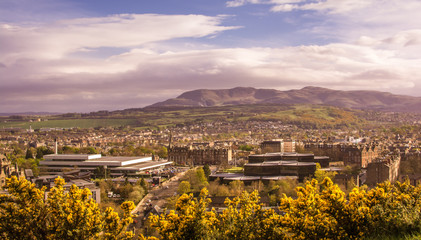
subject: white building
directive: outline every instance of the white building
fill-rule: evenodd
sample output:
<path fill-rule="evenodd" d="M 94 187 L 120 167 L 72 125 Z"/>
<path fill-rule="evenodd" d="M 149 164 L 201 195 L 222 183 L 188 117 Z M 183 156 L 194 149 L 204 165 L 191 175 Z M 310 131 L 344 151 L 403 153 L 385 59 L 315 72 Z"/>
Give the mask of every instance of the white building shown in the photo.
<path fill-rule="evenodd" d="M 93 173 L 99 169 L 105 169 L 110 173 L 110 177 L 129 176 L 135 176 L 146 170 L 150 170 L 164 167 L 173 163 L 166 160 L 152 160 L 152 157 L 104 157 L 99 154 L 50 154 L 48 155 L 44 155 L 44 160 L 39 163 L 40 172 L 44 175 L 61 174 L 65 170 L 78 169 L 82 172 L 91 172 Z"/>

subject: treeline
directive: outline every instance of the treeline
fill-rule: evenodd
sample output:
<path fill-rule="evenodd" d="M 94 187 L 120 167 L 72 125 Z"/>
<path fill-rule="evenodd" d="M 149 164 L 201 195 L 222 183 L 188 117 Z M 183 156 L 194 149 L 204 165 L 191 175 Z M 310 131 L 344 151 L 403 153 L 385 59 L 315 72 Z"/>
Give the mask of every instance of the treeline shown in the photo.
<path fill-rule="evenodd" d="M 174 210 L 158 215 L 152 215 L 149 219 L 150 223 L 149 236 L 145 239 L 292 239 L 371 239 L 380 236 L 397 237 L 417 235 L 419 238 L 421 229 L 421 186 L 415 187 L 406 182 L 393 184 L 385 182 L 370 190 L 356 187 L 347 195 L 327 177 L 320 183 L 314 179 L 305 183 L 303 187 L 296 187 L 296 198 L 284 196 L 281 200 L 278 212 L 273 209 L 265 209 L 259 202 L 259 195 L 257 191 L 250 193 L 244 192 L 238 197 L 225 201 L 226 208 L 219 214 L 213 209 L 208 208 L 210 202 L 206 188 L 201 191 L 200 197 L 194 198 L 192 194 L 184 194 L 178 200 Z"/>

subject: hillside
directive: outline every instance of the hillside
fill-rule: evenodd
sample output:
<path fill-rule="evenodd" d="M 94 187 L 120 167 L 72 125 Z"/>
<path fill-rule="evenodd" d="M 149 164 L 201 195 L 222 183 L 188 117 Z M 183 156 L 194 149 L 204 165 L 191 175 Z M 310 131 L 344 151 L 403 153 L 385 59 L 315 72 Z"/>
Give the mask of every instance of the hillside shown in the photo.
<path fill-rule="evenodd" d="M 358 109 L 363 109 L 398 112 L 421 112 L 421 98 L 401 95 L 395 95 L 387 92 L 371 91 L 345 91 L 316 87 L 307 87 L 297 90 L 282 91 L 271 89 L 258 89 L 252 88 L 238 87 L 231 89 L 211 90 L 203 89 L 186 92 L 175 98 L 171 99 L 148 106 L 147 108 L 174 107 L 204 107 L 233 105 L 252 104 L 309 104 L 324 105 Z"/>
<path fill-rule="evenodd" d="M 34 129 L 49 127 L 56 128 L 67 128 L 78 127 L 83 128 L 128 126 L 144 128 L 159 127 L 164 127 L 180 125 L 193 125 L 199 123 L 226 122 L 236 123 L 251 121 L 281 121 L 287 124 L 300 125 L 310 127 L 333 127 L 357 125 L 365 122 L 364 118 L 365 114 L 361 111 L 328 106 L 298 104 L 294 105 L 286 104 L 245 104 L 239 105 L 205 107 L 170 107 L 139 109 L 129 109 L 110 112 L 103 111 L 86 114 L 68 114 L 49 116 L 47 121 L 29 121 L 34 118 L 30 116 L 18 118 L 14 118 L 0 117 L 0 128 L 11 128 L 15 127 L 27 129 L 31 126 Z"/>

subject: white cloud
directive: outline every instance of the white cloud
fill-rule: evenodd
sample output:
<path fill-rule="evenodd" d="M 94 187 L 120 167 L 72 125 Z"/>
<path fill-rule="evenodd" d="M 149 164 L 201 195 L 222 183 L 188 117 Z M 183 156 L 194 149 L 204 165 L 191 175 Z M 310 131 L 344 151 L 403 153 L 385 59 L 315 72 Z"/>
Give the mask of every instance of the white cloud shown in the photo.
<path fill-rule="evenodd" d="M 225 2 L 228 7 L 239 7 L 248 4 L 259 4 L 274 5 L 271 7 L 271 11 L 276 12 L 286 12 L 294 10 L 306 10 L 325 11 L 331 13 L 342 13 L 352 11 L 352 10 L 364 8 L 371 5 L 375 0 L 233 0 Z"/>
<path fill-rule="evenodd" d="M 271 2 L 276 5 L 271 8 L 271 11 L 276 12 L 298 10 L 305 10 L 324 11 L 335 14 L 339 13 L 343 13 L 355 10 L 364 8 L 372 4 L 373 0 L 326 0 L 308 1 L 304 0 L 298 1 L 275 1 L 277 0 Z"/>
<path fill-rule="evenodd" d="M 89 111 L 101 109 L 119 109 L 144 106 L 176 96 L 184 91 L 202 88 L 229 88 L 239 86 L 250 86 L 260 88 L 271 88 L 284 89 L 299 88 L 309 85 L 348 90 L 359 89 L 391 91 L 397 93 L 418 94 L 419 84 L 421 77 L 420 58 L 406 58 L 400 56 L 400 49 L 385 49 L 377 47 L 348 44 L 329 44 L 279 48 L 229 48 L 159 52 L 141 48 L 105 59 L 92 59 L 79 62 L 60 59 L 48 59 L 11 65 L 0 69 L 0 74 L 6 79 L 15 79 L 8 82 L 0 82 L 0 92 L 3 112 L 19 107 L 35 107 L 40 110 L 57 111 Z M 108 71 L 108 69 L 120 69 L 120 71 Z M 72 71 L 62 71 L 66 68 L 72 69 Z M 21 102 L 26 102 L 27 106 L 23 106 Z M 39 109 L 43 106 L 49 109 Z"/>
<path fill-rule="evenodd" d="M 7 65 L 12 62 L 25 58 L 44 59 L 56 59 L 77 51 L 85 51 L 90 48 L 111 47 L 133 47 L 152 42 L 162 41 L 176 38 L 189 37 L 197 38 L 213 35 L 226 30 L 233 29 L 237 27 L 228 27 L 220 25 L 224 17 L 222 16 L 212 17 L 200 15 L 180 15 L 132 14 L 123 14 L 100 18 L 88 18 L 64 20 L 48 25 L 28 27 L 9 24 L 2 24 L 0 27 L 0 39 L 2 39 L 2 43 L 0 47 L 0 61 Z"/>
<path fill-rule="evenodd" d="M 312 29 L 312 33 L 323 35 L 331 34 L 344 41 L 337 43 L 277 48 L 222 48 L 199 43 L 189 44 L 189 40 L 183 41 L 183 48 L 172 46 L 174 38 L 195 38 L 208 37 L 237 27 L 222 26 L 223 16 L 184 15 L 128 14 L 97 18 L 83 18 L 64 20 L 49 24 L 28 26 L 8 23 L 0 23 L 0 91 L 2 111 L 24 111 L 36 109 L 40 111 L 90 111 L 102 109 L 119 109 L 144 106 L 176 96 L 184 91 L 201 88 L 229 88 L 239 86 L 249 86 L 261 88 L 291 89 L 312 85 L 346 90 L 355 89 L 379 90 L 418 95 L 421 88 L 421 59 L 418 53 L 421 52 L 421 31 L 419 27 L 421 4 L 413 0 L 407 0 L 408 6 L 398 6 L 396 0 L 353 1 L 322 1 L 305 2 L 299 0 L 241 1 L 230 1 L 232 6 L 244 4 L 269 4 L 274 7 L 283 5 L 284 11 L 309 10 L 326 13 L 329 24 L 319 25 Z M 116 48 L 104 57 L 101 48 Z M 383 8 L 371 8 L 364 5 L 374 2 Z"/>
<path fill-rule="evenodd" d="M 227 1 L 226 4 L 227 7 L 239 7 L 248 4 L 261 4 L 266 2 L 263 0 L 230 0 L 232 1 Z"/>

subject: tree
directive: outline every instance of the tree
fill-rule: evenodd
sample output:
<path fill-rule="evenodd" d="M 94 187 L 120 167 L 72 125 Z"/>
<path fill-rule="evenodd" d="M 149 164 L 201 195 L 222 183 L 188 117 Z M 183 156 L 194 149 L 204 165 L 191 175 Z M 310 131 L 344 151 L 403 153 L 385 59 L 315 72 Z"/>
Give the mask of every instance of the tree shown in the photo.
<path fill-rule="evenodd" d="M 209 166 L 209 164 L 208 166 L 207 164 L 203 166 L 203 170 L 206 177 L 208 180 L 208 178 L 211 174 L 211 170 Z"/>
<path fill-rule="evenodd" d="M 200 189 L 208 185 L 207 178 L 204 172 L 203 168 L 199 168 L 196 170 L 196 174 L 199 184 L 199 189 Z"/>
<path fill-rule="evenodd" d="M 181 179 L 181 180 L 189 182 L 192 189 L 196 192 L 200 192 L 200 190 L 204 187 L 208 186 L 207 178 L 206 177 L 203 168 L 199 168 L 195 169 L 191 169 L 188 171 L 186 173 Z"/>
<path fill-rule="evenodd" d="M 24 169 L 32 169 L 34 176 L 38 176 L 39 174 L 39 167 L 38 169 L 39 163 L 39 159 L 35 159 L 31 158 L 27 159 L 21 158 L 17 158 L 16 160 L 19 167 L 19 168 Z"/>
<path fill-rule="evenodd" d="M 162 146 L 157 152 L 157 155 L 161 158 L 167 158 L 168 156 L 168 152 L 166 147 Z"/>
<path fill-rule="evenodd" d="M 337 172 L 334 171 L 334 172 L 325 171 L 321 170 L 321 167 L 319 163 L 316 163 L 316 170 L 314 174 L 314 178 L 319 182 L 321 182 L 327 177 L 331 179 L 334 179 L 335 175 L 337 175 Z"/>
<path fill-rule="evenodd" d="M 190 192 L 191 190 L 191 186 L 189 182 L 187 181 L 182 181 L 179 185 L 177 190 L 178 194 L 182 195 Z"/>
<path fill-rule="evenodd" d="M 296 188 L 296 198 L 284 196 L 281 200 L 279 209 L 283 214 L 279 214 L 272 210 L 263 209 L 259 201 L 259 195 L 257 191 L 251 193 L 243 192 L 240 196 L 233 199 L 226 199 L 225 203 L 226 207 L 221 214 L 215 215 L 214 209 L 206 210 L 210 200 L 205 198 L 207 191 L 203 189 L 199 199 L 194 199 L 192 194 L 185 194 L 178 198 L 175 211 L 151 216 L 152 227 L 159 232 L 161 239 L 296 239 L 369 239 L 387 235 L 389 239 L 404 239 L 403 235 L 414 235 L 419 238 L 421 231 L 421 186 L 413 187 L 408 182 L 391 184 L 390 182 L 385 182 L 368 191 L 364 188 L 355 187 L 349 194 L 345 194 L 330 178 L 326 177 L 320 184 L 315 178 Z"/>
<path fill-rule="evenodd" d="M 177 200 L 175 211 L 173 210 L 168 213 L 164 213 L 160 216 L 156 215 L 152 215 L 149 219 L 152 227 L 158 230 L 163 240 L 164 239 L 170 240 L 187 239 L 213 239 L 212 234 L 215 233 L 217 220 L 215 212 L 206 210 L 210 201 L 207 197 L 208 193 L 206 189 L 202 189 L 199 199 L 195 199 L 192 194 L 184 194 Z M 145 239 L 142 235 L 141 238 Z M 153 237 L 148 239 L 154 239 Z"/>
<path fill-rule="evenodd" d="M 54 152 L 53 150 L 44 146 L 43 146 L 36 148 L 36 159 L 42 159 L 44 155 L 49 154 L 53 154 Z"/>
<path fill-rule="evenodd" d="M 253 146 L 247 145 L 240 145 L 239 148 L 240 150 L 247 151 L 251 151 L 255 148 Z"/>
<path fill-rule="evenodd" d="M 143 177 L 138 181 L 140 186 L 144 189 L 145 194 L 149 193 L 148 192 L 148 184 Z"/>
<path fill-rule="evenodd" d="M 45 188 L 39 189 L 33 184 L 23 178 L 13 177 L 7 180 L 6 187 L 10 195 L 0 195 L 0 238 L 5 239 L 90 239 L 94 238 L 105 239 L 129 239 L 134 236 L 132 232 L 126 232 L 126 227 L 133 221 L 130 213 L 134 208 L 133 202 L 124 202 L 121 206 L 124 212 L 124 216 L 120 219 L 117 213 L 111 208 L 107 208 L 104 213 L 101 213 L 97 203 L 90 197 L 91 193 L 88 188 L 80 189 L 73 184 L 67 193 L 64 188 L 65 183 L 62 178 L 56 178 L 55 185 L 48 194 L 45 200 Z"/>
<path fill-rule="evenodd" d="M 25 159 L 33 159 L 34 157 L 34 155 L 31 148 L 28 148 L 26 152 Z"/>

